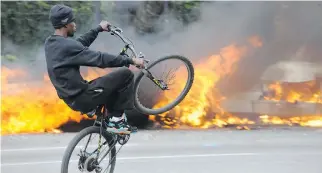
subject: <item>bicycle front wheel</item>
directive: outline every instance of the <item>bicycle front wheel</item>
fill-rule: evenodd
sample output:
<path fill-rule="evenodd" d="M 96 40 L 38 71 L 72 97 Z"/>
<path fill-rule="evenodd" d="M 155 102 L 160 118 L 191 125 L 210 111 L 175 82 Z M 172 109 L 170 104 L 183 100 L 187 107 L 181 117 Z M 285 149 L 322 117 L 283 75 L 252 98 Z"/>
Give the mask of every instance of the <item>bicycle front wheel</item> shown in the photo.
<path fill-rule="evenodd" d="M 186 96 L 190 90 L 192 86 L 194 79 L 194 69 L 192 64 L 186 57 L 177 55 L 171 55 L 159 59 L 153 62 L 147 66 L 147 75 L 142 70 L 135 79 L 135 85 L 134 90 L 135 94 L 134 103 L 136 109 L 140 112 L 144 114 L 152 115 L 161 114 L 170 110 L 179 104 Z"/>
<path fill-rule="evenodd" d="M 101 173 L 113 173 L 114 171 L 116 160 L 116 150 L 115 145 L 116 141 L 114 140 L 112 135 L 108 133 L 104 130 L 102 130 L 102 135 L 100 135 L 100 128 L 95 126 L 91 126 L 84 129 L 77 134 L 71 141 L 65 151 L 62 162 L 61 169 L 61 173 L 92 172 L 96 172 L 96 169 L 101 169 Z M 99 149 L 99 143 L 103 145 Z M 79 144 L 83 144 L 77 147 L 75 147 Z M 107 166 L 100 166 L 104 164 Z M 84 139 L 84 142 L 80 142 Z M 99 155 L 96 153 L 99 152 Z M 88 138 L 85 136 L 89 136 Z M 106 158 L 104 157 L 109 156 Z M 102 161 L 99 163 L 97 162 Z M 94 141 L 94 143 L 91 142 Z"/>

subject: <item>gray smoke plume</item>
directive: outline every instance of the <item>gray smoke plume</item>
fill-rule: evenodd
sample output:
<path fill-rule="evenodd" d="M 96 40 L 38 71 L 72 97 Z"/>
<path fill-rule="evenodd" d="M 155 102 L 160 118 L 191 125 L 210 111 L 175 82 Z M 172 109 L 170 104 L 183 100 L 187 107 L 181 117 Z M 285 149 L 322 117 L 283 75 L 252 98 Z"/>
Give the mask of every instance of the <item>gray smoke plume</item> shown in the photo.
<path fill-rule="evenodd" d="M 257 35 L 262 39 L 263 46 L 254 52 L 256 53 L 240 60 L 237 70 L 233 75 L 221 82 L 221 89 L 225 94 L 246 91 L 260 82 L 261 74 L 270 66 L 280 61 L 294 59 L 296 53 L 301 49 L 305 49 L 300 60 L 310 62 L 321 63 L 321 51 L 322 33 L 321 35 L 322 24 L 320 21 L 322 14 L 322 10 L 320 2 L 206 2 L 202 7 L 200 20 L 185 27 L 181 27 L 175 19 L 169 19 L 169 23 L 162 25 L 163 32 L 153 35 L 141 37 L 135 34 L 132 27 L 125 28 L 125 35 L 129 36 L 134 42 L 137 49 L 145 53 L 147 57 L 153 60 L 166 55 L 175 54 L 184 55 L 194 62 L 210 55 L 217 54 L 220 48 L 233 43 L 237 43 L 244 44 L 250 36 Z M 101 36 L 96 45 L 104 43 L 107 51 L 119 51 L 119 48 L 113 49 L 116 47 L 121 47 L 121 42 L 114 38 Z"/>
<path fill-rule="evenodd" d="M 255 34 L 259 34 L 263 41 L 263 47 L 257 50 L 255 54 L 241 60 L 235 73 L 222 84 L 223 87 L 222 91 L 227 95 L 249 90 L 255 85 L 261 82 L 260 79 L 264 72 L 268 67 L 281 61 L 294 60 L 317 63 L 321 64 L 322 62 L 320 57 L 322 53 L 321 51 L 322 33 L 321 35 L 322 23 L 320 21 L 322 14 L 320 2 L 246 2 L 248 3 L 240 2 L 241 5 L 235 5 L 243 9 L 241 6 L 245 6 L 249 7 L 249 12 L 245 13 L 250 15 L 240 28 L 240 36 L 246 35 L 246 33 Z M 275 75 L 283 75 L 282 72 L 275 72 Z"/>
<path fill-rule="evenodd" d="M 154 60 L 166 55 L 177 54 L 183 55 L 187 57 L 193 62 L 217 53 L 223 47 L 233 43 L 245 44 L 247 40 L 250 36 L 257 35 L 263 40 L 263 47 L 257 50 L 254 55 L 249 56 L 241 60 L 238 65 L 237 71 L 228 79 L 224 79 L 221 86 L 222 92 L 227 94 L 248 90 L 254 85 L 260 82 L 260 77 L 267 67 L 281 60 L 291 59 L 297 50 L 304 46 L 306 51 L 303 60 L 321 63 L 321 53 L 322 33 L 321 35 L 322 24 L 321 20 L 322 12 L 320 2 L 223 2 L 207 2 L 202 5 L 200 20 L 187 26 L 182 27 L 179 22 L 172 18 L 168 18 L 168 23 L 163 23 L 160 33 L 142 36 L 135 33 L 133 26 L 122 25 L 125 35 L 133 41 L 137 50 L 143 52 L 149 59 Z M 90 48 L 117 54 L 123 46 L 122 42 L 108 33 L 101 33 L 98 38 Z M 46 68 L 43 48 L 39 48 L 36 60 L 32 64 L 28 64 L 27 68 L 29 72 L 37 71 L 36 75 L 46 73 Z M 115 19 L 112 23 L 120 26 L 122 22 Z"/>

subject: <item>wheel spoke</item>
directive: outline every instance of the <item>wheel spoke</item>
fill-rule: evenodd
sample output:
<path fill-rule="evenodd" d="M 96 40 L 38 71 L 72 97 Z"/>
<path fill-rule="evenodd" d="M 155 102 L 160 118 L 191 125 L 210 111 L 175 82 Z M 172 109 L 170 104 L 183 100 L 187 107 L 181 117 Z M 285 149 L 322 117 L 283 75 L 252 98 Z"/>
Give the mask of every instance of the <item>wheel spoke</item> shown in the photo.
<path fill-rule="evenodd" d="M 135 90 L 135 94 L 136 96 L 134 102 L 136 109 L 142 113 L 150 115 L 154 115 L 161 114 L 168 111 L 173 108 L 181 102 L 185 97 L 188 93 L 192 86 L 193 81 L 194 77 L 194 69 L 192 64 L 187 58 L 180 56 L 167 56 L 156 61 L 151 64 L 146 68 L 150 71 L 144 70 L 137 77 L 136 81 Z M 149 89 L 146 82 L 141 81 L 145 78 L 152 79 L 150 80 L 154 83 Z M 169 60 L 174 60 L 181 63 L 181 66 L 173 67 L 177 63 L 173 63 Z M 160 97 L 164 98 L 157 100 L 161 101 L 156 107 L 155 99 Z M 183 74 L 187 74 L 187 78 L 185 83 L 180 84 L 185 80 Z M 180 83 L 176 84 L 176 78 L 180 76 Z M 151 92 L 155 93 L 147 96 L 144 94 L 149 93 Z M 138 95 L 139 92 L 145 95 L 142 97 Z M 145 101 L 148 97 L 152 101 Z M 143 86 L 143 89 L 139 89 L 139 86 Z M 145 106 L 144 104 L 148 104 L 150 106 Z M 179 71 L 180 74 L 175 74 Z M 140 85 L 141 82 L 145 84 Z M 185 66 L 187 68 L 181 68 Z M 161 73 L 160 70 L 164 70 Z M 179 86 L 181 88 L 175 88 Z M 168 91 L 171 89 L 173 91 Z"/>
<path fill-rule="evenodd" d="M 99 164 L 103 161 L 101 160 L 105 160 L 104 159 L 108 153 L 110 153 L 113 148 L 115 147 L 116 143 L 116 141 L 115 141 L 112 146 L 113 147 L 109 147 L 109 149 L 104 155 L 98 162 Z"/>
<path fill-rule="evenodd" d="M 100 128 L 95 126 L 91 126 L 84 129 L 75 136 L 72 140 L 65 153 L 63 158 L 62 169 L 62 173 L 67 173 L 71 172 L 71 169 L 80 169 L 80 171 L 88 170 L 92 170 L 98 172 L 102 172 L 103 168 L 108 164 L 103 162 L 99 164 L 98 160 L 109 160 L 113 157 L 115 157 L 115 151 L 116 153 L 115 145 L 112 145 L 115 141 L 112 136 L 107 136 L 113 134 L 102 133 L 101 150 L 100 154 L 97 157 L 98 147 L 98 143 L 93 140 L 95 138 L 94 134 L 100 135 Z M 113 172 L 115 164 L 115 160 L 112 160 L 106 170 Z M 68 164 L 70 161 L 75 159 L 75 156 L 77 157 L 76 167 L 72 166 L 75 164 Z M 81 153 L 77 156 L 72 153 L 78 152 L 79 145 L 82 145 L 81 149 Z M 92 143 L 96 146 L 92 149 Z M 110 156 L 106 159 L 107 154 Z M 81 161 L 79 156 L 82 157 Z M 84 150 L 85 146 L 87 148 Z M 71 156 L 73 155 L 73 159 Z"/>
<path fill-rule="evenodd" d="M 91 138 L 92 134 L 90 134 L 89 138 L 85 146 L 84 152 L 85 151 L 86 151 L 88 145 Z"/>

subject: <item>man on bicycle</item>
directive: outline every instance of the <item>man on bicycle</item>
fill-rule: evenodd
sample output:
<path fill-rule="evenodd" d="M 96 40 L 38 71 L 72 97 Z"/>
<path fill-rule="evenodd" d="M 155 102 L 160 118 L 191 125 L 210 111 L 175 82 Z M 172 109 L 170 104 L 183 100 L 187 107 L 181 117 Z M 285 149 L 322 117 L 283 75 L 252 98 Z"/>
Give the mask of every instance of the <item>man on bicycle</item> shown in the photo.
<path fill-rule="evenodd" d="M 54 5 L 50 11 L 50 20 L 55 30 L 54 34 L 49 36 L 45 42 L 45 54 L 48 74 L 51 81 L 57 92 L 58 97 L 64 101 L 71 109 L 85 113 L 93 112 L 98 105 L 105 104 L 112 117 L 107 125 L 109 130 L 118 133 L 130 133 L 131 127 L 128 125 L 124 111 L 133 108 L 134 78 L 134 74 L 127 68 L 122 66 L 131 64 L 143 67 L 143 60 L 139 58 L 132 58 L 120 55 L 113 55 L 103 52 L 91 50 L 88 48 L 97 37 L 99 32 L 105 31 L 109 31 L 109 23 L 106 21 L 102 21 L 97 28 L 92 29 L 75 40 L 71 38 L 76 31 L 75 19 L 71 8 L 64 5 Z M 111 67 L 122 67 L 104 76 L 98 78 L 91 81 L 87 81 L 83 79 L 80 73 L 80 66 L 87 66 L 104 68 Z"/>

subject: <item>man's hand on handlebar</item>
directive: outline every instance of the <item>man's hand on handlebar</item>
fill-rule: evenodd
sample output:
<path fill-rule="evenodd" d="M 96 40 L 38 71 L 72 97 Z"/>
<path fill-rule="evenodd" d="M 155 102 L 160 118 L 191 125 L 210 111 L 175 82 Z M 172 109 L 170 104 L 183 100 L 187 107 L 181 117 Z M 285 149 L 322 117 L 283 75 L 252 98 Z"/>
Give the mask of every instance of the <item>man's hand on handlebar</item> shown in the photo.
<path fill-rule="evenodd" d="M 140 68 L 144 68 L 145 63 L 144 65 L 144 59 L 142 58 L 132 58 L 133 61 L 135 66 L 139 67 Z"/>
<path fill-rule="evenodd" d="M 112 32 L 112 35 L 116 35 L 121 38 L 123 42 L 127 45 L 126 49 L 126 51 L 128 47 L 129 48 L 135 56 L 133 58 L 132 56 L 133 65 L 137 67 L 137 68 L 141 68 L 141 69 L 145 68 L 145 63 L 147 63 L 150 61 L 145 59 L 144 60 L 143 56 L 138 55 L 137 56 L 132 45 L 131 44 L 133 43 L 121 35 L 121 34 L 123 31 L 119 28 L 112 25 L 109 22 L 105 21 L 101 21 L 100 25 L 103 29 L 105 31 Z M 126 52 L 122 50 L 121 55 L 126 55 Z M 138 58 L 134 58 L 137 57 L 138 56 Z"/>
<path fill-rule="evenodd" d="M 110 26 L 112 25 L 108 22 L 104 20 L 102 20 L 99 25 L 101 26 L 104 31 L 108 31 L 109 33 L 110 30 Z"/>

